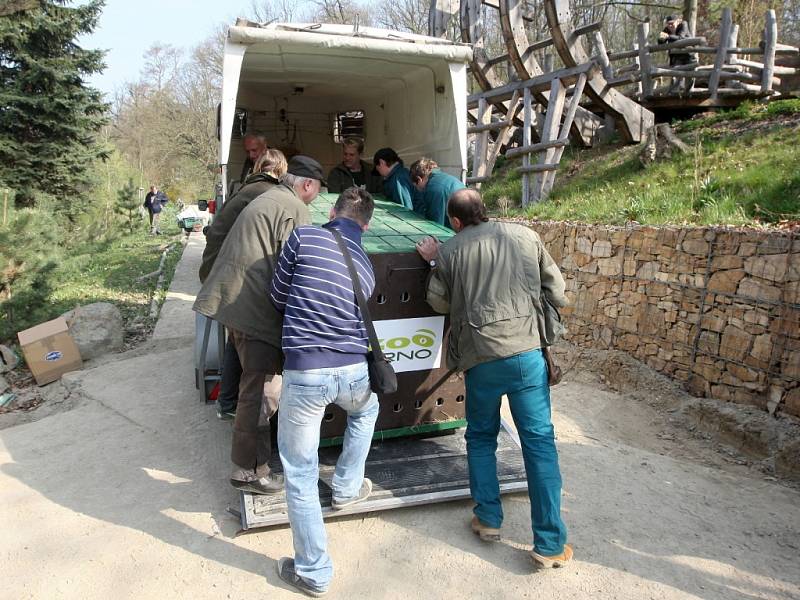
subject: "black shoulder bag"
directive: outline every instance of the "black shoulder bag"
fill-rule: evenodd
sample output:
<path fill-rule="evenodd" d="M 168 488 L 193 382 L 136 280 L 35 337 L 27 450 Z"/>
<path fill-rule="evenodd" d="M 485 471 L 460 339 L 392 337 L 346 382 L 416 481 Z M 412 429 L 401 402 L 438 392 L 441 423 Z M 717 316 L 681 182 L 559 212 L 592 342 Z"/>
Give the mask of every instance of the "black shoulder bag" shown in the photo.
<path fill-rule="evenodd" d="M 360 283 L 360 279 L 345 241 L 336 229 L 329 229 L 336 240 L 347 264 L 357 301 L 363 321 L 368 333 L 371 349 L 367 356 L 369 377 L 372 391 L 379 394 L 390 394 L 396 392 L 398 387 L 396 375 L 391 364 L 385 357 L 381 349 Z"/>

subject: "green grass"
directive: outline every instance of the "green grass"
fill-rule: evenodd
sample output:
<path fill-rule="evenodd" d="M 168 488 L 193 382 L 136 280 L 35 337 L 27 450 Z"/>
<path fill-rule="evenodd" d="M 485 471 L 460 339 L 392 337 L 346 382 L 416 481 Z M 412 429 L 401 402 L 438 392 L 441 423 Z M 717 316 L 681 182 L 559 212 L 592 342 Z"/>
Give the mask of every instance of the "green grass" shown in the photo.
<path fill-rule="evenodd" d="M 157 271 L 164 248 L 171 242 L 180 240 L 182 232 L 175 222 L 175 208 L 168 205 L 162 213 L 161 222 L 162 236 L 152 237 L 146 222 L 138 222 L 133 233 L 121 225 L 110 235 L 98 240 L 82 242 L 66 249 L 61 260 L 45 281 L 44 302 L 31 307 L 25 314 L 14 313 L 12 320 L 6 315 L 0 316 L 0 340 L 15 342 L 18 331 L 53 318 L 77 306 L 98 302 L 111 302 L 120 309 L 126 324 L 138 317 L 147 319 L 157 277 L 137 281 L 137 277 Z M 165 282 L 170 282 L 182 250 L 181 244 L 175 244 L 165 260 Z M 162 300 L 165 292 L 161 291 L 157 297 Z"/>
<path fill-rule="evenodd" d="M 800 100 L 788 100 L 757 107 L 745 104 L 733 111 L 677 124 L 676 130 L 692 149 L 691 153 L 660 161 L 646 168 L 639 163 L 637 146 L 608 146 L 586 150 L 567 149 L 557 174 L 555 187 L 549 199 L 524 211 L 519 207 L 521 199 L 521 177 L 509 168 L 495 169 L 496 177 L 482 187 L 482 194 L 495 215 L 522 216 L 531 218 L 617 224 L 635 221 L 643 224 L 752 225 L 772 224 L 785 219 L 800 219 L 800 122 L 795 119 L 788 123 L 759 122 L 781 115 L 800 115 Z M 756 124 L 749 132 L 749 122 Z M 514 160 L 508 166 L 519 164 Z"/>

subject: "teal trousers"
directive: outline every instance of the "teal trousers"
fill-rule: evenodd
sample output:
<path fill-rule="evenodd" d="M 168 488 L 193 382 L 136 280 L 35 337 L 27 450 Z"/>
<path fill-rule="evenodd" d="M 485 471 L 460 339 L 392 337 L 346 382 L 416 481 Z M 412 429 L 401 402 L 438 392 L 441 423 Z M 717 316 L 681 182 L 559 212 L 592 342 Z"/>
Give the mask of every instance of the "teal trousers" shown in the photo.
<path fill-rule="evenodd" d="M 513 356 L 480 364 L 466 371 L 466 440 L 471 493 L 475 504 L 474 513 L 482 523 L 490 527 L 500 528 L 503 518 L 496 460 L 497 439 L 500 427 L 501 396 L 506 395 L 509 400 L 510 408 L 520 439 L 527 479 L 531 510 L 534 550 L 545 557 L 562 553 L 568 532 L 560 516 L 562 483 L 554 438 L 546 364 L 541 351 L 536 349 Z"/>

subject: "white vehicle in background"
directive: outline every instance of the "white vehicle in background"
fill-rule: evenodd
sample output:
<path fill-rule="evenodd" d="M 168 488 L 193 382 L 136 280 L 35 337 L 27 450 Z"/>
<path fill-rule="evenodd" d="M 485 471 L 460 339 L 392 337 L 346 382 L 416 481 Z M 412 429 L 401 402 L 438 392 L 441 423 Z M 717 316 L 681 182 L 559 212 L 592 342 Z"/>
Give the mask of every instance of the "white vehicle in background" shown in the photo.
<path fill-rule="evenodd" d="M 219 157 L 225 194 L 231 181 L 238 181 L 245 159 L 241 138 L 247 132 L 264 134 L 270 146 L 283 150 L 288 155 L 300 153 L 314 157 L 328 170 L 341 161 L 340 139 L 351 134 L 366 139 L 365 160 L 370 160 L 377 149 L 392 146 L 407 164 L 423 156 L 435 159 L 443 170 L 463 180 L 467 165 L 467 64 L 472 54 L 471 47 L 436 38 L 370 28 L 355 29 L 348 25 L 306 24 L 271 24 L 261 27 L 241 20 L 229 30 L 224 49 L 222 98 L 219 113 Z"/>

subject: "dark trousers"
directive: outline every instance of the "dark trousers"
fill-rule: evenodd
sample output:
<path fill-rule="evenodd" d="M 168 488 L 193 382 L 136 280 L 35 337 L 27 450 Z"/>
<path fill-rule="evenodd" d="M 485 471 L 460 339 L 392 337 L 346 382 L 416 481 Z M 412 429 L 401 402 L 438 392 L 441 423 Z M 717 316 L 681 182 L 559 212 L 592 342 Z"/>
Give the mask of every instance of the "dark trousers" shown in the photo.
<path fill-rule="evenodd" d="M 244 469 L 253 469 L 260 477 L 269 473 L 268 461 L 271 455 L 270 419 L 277 412 L 282 382 L 281 377 L 283 358 L 281 350 L 263 341 L 250 337 L 243 333 L 235 330 L 229 330 L 241 363 L 242 371 L 239 383 L 238 405 L 234 422 L 231 459 L 234 464 Z"/>
<path fill-rule="evenodd" d="M 233 336 L 229 334 L 224 350 L 219 396 L 217 401 L 219 409 L 224 412 L 236 410 L 239 391 L 239 383 L 242 373 L 242 368 L 239 357 L 233 340 Z"/>

